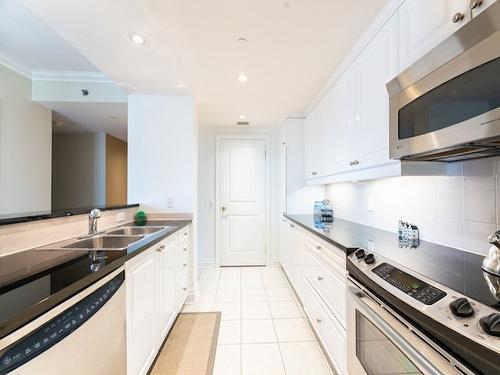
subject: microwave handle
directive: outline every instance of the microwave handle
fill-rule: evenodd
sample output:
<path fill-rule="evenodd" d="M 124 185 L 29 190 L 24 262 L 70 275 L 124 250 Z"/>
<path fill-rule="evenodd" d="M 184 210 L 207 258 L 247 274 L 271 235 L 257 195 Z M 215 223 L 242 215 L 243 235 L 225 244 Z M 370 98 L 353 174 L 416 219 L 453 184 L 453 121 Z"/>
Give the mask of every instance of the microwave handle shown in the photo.
<path fill-rule="evenodd" d="M 349 294 L 360 303 L 363 308 L 362 313 L 371 319 L 371 321 L 375 323 L 396 346 L 404 351 L 418 367 L 425 370 L 425 374 L 434 375 L 445 375 L 440 371 L 429 361 L 424 357 L 412 346 L 399 335 L 395 329 L 378 315 L 373 307 L 379 308 L 379 302 L 376 301 L 362 289 L 349 280 L 349 287 L 348 285 Z"/>

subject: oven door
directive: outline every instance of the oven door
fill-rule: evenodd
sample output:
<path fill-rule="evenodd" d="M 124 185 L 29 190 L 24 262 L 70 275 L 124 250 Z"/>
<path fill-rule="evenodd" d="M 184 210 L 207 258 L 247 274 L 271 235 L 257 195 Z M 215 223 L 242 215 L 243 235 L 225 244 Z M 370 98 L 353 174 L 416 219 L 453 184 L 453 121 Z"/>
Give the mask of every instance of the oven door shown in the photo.
<path fill-rule="evenodd" d="M 379 303 L 366 291 L 349 278 L 348 287 L 347 314 L 347 366 L 349 374 L 363 375 L 410 374 L 438 375 L 457 374 L 453 366 L 416 334 Z"/>

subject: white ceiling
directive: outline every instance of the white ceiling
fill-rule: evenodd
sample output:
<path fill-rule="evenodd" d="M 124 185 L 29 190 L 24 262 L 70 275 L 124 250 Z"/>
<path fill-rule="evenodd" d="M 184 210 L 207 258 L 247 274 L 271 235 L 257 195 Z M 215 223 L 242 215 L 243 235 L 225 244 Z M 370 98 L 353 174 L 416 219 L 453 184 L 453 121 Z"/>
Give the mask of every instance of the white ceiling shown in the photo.
<path fill-rule="evenodd" d="M 198 107 L 199 124 L 204 125 L 234 125 L 241 114 L 245 114 L 252 125 L 276 125 L 282 115 L 289 113 L 303 113 L 308 106 L 387 0 L 199 0 L 23 0 L 29 7 L 102 71 L 129 92 L 162 92 L 171 93 L 188 92 L 194 94 Z M 146 46 L 133 45 L 129 38 L 130 32 L 140 32 L 147 38 Z M 237 81 L 238 72 L 245 72 L 250 80 L 244 84 Z M 238 45 L 236 41 L 240 36 L 249 40 L 245 46 Z M 184 89 L 179 88 L 180 84 L 186 85 Z"/>
<path fill-rule="evenodd" d="M 26 73 L 30 75 L 33 70 L 75 71 L 96 72 L 97 68 L 66 42 L 55 32 L 24 7 L 19 0 L 0 0 L 0 59 Z"/>
<path fill-rule="evenodd" d="M 104 132 L 127 142 L 127 103 L 82 103 L 60 102 L 43 102 L 42 104 L 53 110 L 53 131 L 59 133 L 90 133 Z M 55 126 L 58 122 L 63 126 Z"/>

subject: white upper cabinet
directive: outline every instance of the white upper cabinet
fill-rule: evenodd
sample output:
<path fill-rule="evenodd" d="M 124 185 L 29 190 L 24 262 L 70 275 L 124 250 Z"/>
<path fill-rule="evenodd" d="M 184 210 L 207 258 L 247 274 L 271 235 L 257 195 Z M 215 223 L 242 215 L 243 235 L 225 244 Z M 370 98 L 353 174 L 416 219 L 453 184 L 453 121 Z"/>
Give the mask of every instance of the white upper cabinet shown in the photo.
<path fill-rule="evenodd" d="M 305 178 L 313 178 L 318 176 L 319 174 L 320 152 L 319 148 L 320 130 L 320 114 L 316 106 L 312 112 L 308 115 L 306 119 L 305 132 Z"/>
<path fill-rule="evenodd" d="M 472 11 L 472 16 L 474 17 L 481 13 L 483 11 L 488 7 L 493 4 L 496 0 L 471 0 L 470 5 L 470 7 Z"/>
<path fill-rule="evenodd" d="M 399 44 L 400 66 L 400 71 L 404 70 L 430 50 L 452 34 L 470 20 L 470 15 L 469 0 L 437 0 L 433 1 L 413 0 L 406 0 L 399 9 L 399 33 L 400 37 Z"/>
<path fill-rule="evenodd" d="M 386 164 L 392 162 L 389 157 L 389 97 L 385 84 L 398 74 L 398 18 L 393 16 L 375 36 L 367 47 L 360 54 L 355 63 L 355 113 L 355 117 L 357 132 L 357 142 L 356 147 L 358 154 L 355 159 L 354 168 L 369 168 Z"/>

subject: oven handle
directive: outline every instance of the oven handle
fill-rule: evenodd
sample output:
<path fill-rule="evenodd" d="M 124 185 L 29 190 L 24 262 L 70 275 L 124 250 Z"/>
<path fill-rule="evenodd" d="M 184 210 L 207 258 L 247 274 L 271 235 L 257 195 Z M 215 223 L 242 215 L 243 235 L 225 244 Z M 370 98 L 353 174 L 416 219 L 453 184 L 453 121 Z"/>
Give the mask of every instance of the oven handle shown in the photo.
<path fill-rule="evenodd" d="M 420 367 L 426 370 L 429 374 L 438 375 L 443 375 L 443 373 L 436 368 L 433 364 L 424 357 L 398 334 L 393 327 L 381 318 L 376 312 L 374 308 L 370 305 L 374 303 L 378 305 L 380 302 L 373 298 L 349 279 L 349 283 L 348 290 L 350 295 L 362 304 L 365 308 L 364 313 L 381 328 L 391 341 L 393 341 L 396 346 L 403 349 L 416 363 Z"/>

